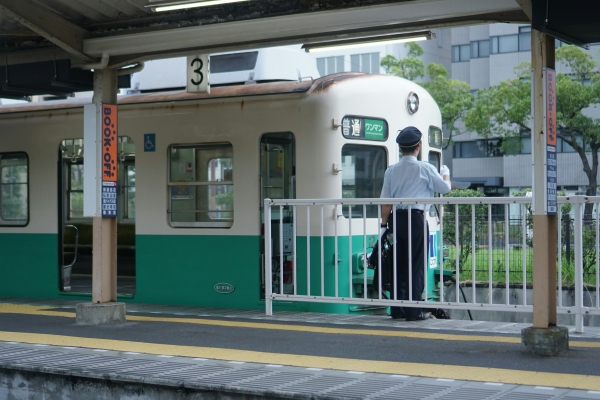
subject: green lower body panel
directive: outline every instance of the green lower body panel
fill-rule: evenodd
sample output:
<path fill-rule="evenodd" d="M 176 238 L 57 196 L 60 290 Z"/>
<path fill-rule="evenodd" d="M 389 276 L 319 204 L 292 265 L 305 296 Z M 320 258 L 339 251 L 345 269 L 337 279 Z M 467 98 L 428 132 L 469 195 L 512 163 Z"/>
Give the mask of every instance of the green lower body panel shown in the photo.
<path fill-rule="evenodd" d="M 251 236 L 151 235 L 136 235 L 136 291 L 135 302 L 227 308 L 257 308 L 260 297 L 260 236 Z"/>
<path fill-rule="evenodd" d="M 0 234 L 0 296 L 28 297 L 47 298 L 57 297 L 59 288 L 58 245 L 58 234 L 8 234 Z"/>
<path fill-rule="evenodd" d="M 209 307 L 260 309 L 264 307 L 261 290 L 261 236 L 153 235 L 136 235 L 136 294 L 130 298 L 119 298 L 120 301 Z M 67 296 L 72 300 L 90 301 L 90 294 L 66 293 L 60 291 L 60 274 L 58 250 L 58 234 L 0 234 L 0 267 L 2 274 L 0 281 L 0 296 L 47 298 L 63 298 Z M 315 296 L 364 297 L 364 270 L 356 254 L 364 252 L 363 236 L 352 237 L 352 252 L 348 246 L 348 237 L 339 237 L 336 244 L 335 237 L 310 237 L 310 250 L 305 237 L 297 237 L 296 290 L 298 294 Z M 381 312 L 381 308 L 364 307 L 348 304 L 330 304 L 303 302 L 275 301 L 274 310 L 304 311 L 332 313 L 362 313 Z M 367 245 L 368 251 L 376 239 L 369 236 Z M 309 272 L 306 268 L 308 256 L 311 260 Z M 372 271 L 367 269 L 367 279 L 372 278 Z"/>

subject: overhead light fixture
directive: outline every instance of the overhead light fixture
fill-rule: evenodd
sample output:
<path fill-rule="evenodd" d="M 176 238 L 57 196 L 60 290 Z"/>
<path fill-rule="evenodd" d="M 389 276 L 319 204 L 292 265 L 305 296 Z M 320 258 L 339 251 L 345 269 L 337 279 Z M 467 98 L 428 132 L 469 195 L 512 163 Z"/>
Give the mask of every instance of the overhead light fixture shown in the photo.
<path fill-rule="evenodd" d="M 251 0 L 206 0 L 202 1 L 192 0 L 186 1 L 178 1 L 166 2 L 159 4 L 147 6 L 151 8 L 153 11 L 158 12 L 170 11 L 183 9 L 212 6 L 233 3 L 245 2 Z"/>
<path fill-rule="evenodd" d="M 397 34 L 363 37 L 350 39 L 345 39 L 333 41 L 310 43 L 305 44 L 301 47 L 307 52 L 316 52 L 338 50 L 375 45 L 383 45 L 416 41 L 429 40 L 436 37 L 434 32 L 429 31 L 423 31 L 419 32 L 416 32 Z"/>

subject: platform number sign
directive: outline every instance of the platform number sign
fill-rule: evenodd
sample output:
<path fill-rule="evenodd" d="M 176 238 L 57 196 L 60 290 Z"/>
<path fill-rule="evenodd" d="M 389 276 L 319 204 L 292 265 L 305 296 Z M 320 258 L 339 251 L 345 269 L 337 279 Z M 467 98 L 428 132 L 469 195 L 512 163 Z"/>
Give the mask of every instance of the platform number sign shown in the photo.
<path fill-rule="evenodd" d="M 117 106 L 110 104 L 102 104 L 102 149 L 101 153 L 102 157 L 101 161 L 102 181 L 102 197 L 101 201 L 102 211 L 102 217 L 117 217 L 117 169 L 118 165 L 117 152 L 118 143 L 117 142 L 118 133 L 117 118 Z"/>
<path fill-rule="evenodd" d="M 210 83 L 209 79 L 210 71 L 210 56 L 206 54 L 207 55 L 196 55 L 187 57 L 187 93 L 205 93 L 210 94 Z"/>

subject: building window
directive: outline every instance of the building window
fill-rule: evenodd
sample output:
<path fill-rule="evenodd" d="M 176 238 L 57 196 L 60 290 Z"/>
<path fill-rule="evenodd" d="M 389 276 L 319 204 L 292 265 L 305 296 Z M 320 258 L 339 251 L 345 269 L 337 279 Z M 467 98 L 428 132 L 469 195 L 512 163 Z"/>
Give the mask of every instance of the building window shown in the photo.
<path fill-rule="evenodd" d="M 367 53 L 365 54 L 358 54 L 350 56 L 351 69 L 352 72 L 361 72 L 375 74 L 380 74 L 380 57 L 379 53 Z"/>
<path fill-rule="evenodd" d="M 465 45 L 460 45 L 452 46 L 452 62 L 465 62 L 470 60 L 471 51 L 471 47 L 470 43 Z"/>
<path fill-rule="evenodd" d="M 342 72 L 344 72 L 344 56 L 337 56 L 335 57 L 331 57 L 317 58 L 317 67 L 319 72 L 321 76 L 325 76 L 331 74 Z"/>
<path fill-rule="evenodd" d="M 23 226 L 27 225 L 29 217 L 28 184 L 28 156 L 24 153 L 5 153 L 0 155 L 0 188 L 1 192 L 0 199 L 0 226 Z"/>
<path fill-rule="evenodd" d="M 471 58 L 484 58 L 489 57 L 490 51 L 490 41 L 488 40 L 481 40 L 479 41 L 475 41 L 471 42 Z"/>
<path fill-rule="evenodd" d="M 503 156 L 504 152 L 502 149 L 502 139 L 493 139 L 491 140 L 483 140 L 460 142 L 455 143 L 453 149 L 453 158 L 476 158 L 499 157 Z"/>
<path fill-rule="evenodd" d="M 506 53 L 517 52 L 519 47 L 518 44 L 518 35 L 507 35 L 503 36 L 499 36 L 498 41 L 499 39 L 499 53 Z"/>
<path fill-rule="evenodd" d="M 531 49 L 531 28 L 530 26 L 526 26 L 524 27 L 520 27 L 519 30 L 519 51 L 530 51 Z"/>
<path fill-rule="evenodd" d="M 523 154 L 531 154 L 531 137 L 529 136 L 525 136 L 527 137 L 521 137 L 521 148 L 520 153 Z"/>
<path fill-rule="evenodd" d="M 490 50 L 491 54 L 508 53 L 523 51 L 531 51 L 531 29 L 529 26 L 519 27 L 519 34 L 496 36 L 491 37 L 490 40 L 491 45 Z"/>
<path fill-rule="evenodd" d="M 231 227 L 233 223 L 234 208 L 233 173 L 233 152 L 231 143 L 221 143 L 217 144 L 181 145 L 173 145 L 169 147 L 169 181 L 168 185 L 169 197 L 169 220 L 172 227 L 194 227 L 227 228 Z"/>
<path fill-rule="evenodd" d="M 385 172 L 387 168 L 387 153 L 385 147 L 351 144 L 345 144 L 342 149 L 342 198 L 379 198 L 383 185 L 383 180 Z M 371 218 L 376 218 L 378 214 L 377 206 L 366 206 L 366 217 Z M 363 213 L 363 206 L 352 206 L 352 217 L 362 217 Z M 348 206 L 343 206 L 342 212 L 345 217 L 349 217 L 349 211 Z"/>

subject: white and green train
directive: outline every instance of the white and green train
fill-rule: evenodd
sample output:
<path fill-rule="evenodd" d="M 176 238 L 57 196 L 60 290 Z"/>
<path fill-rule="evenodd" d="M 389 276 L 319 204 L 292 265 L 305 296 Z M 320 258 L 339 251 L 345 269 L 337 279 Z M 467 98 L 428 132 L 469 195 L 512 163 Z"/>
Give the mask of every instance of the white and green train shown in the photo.
<path fill-rule="evenodd" d="M 118 296 L 121 301 L 231 308 L 264 308 L 264 255 L 262 206 L 264 198 L 379 198 L 385 169 L 399 159 L 395 132 L 411 124 L 425 133 L 420 159 L 441 166 L 441 113 L 431 96 L 419 85 L 397 77 L 356 73 L 342 73 L 311 80 L 285 81 L 212 87 L 210 96 L 179 91 L 133 94 L 118 98 L 119 151 L 118 252 Z M 0 271 L 0 296 L 47 298 L 89 299 L 91 290 L 92 220 L 83 216 L 83 130 L 84 100 L 70 99 L 57 101 L 0 106 Z M 359 306 L 286 303 L 275 306 L 292 310 L 338 312 L 360 311 Z M 332 238 L 329 232 L 325 242 L 325 268 L 334 267 Z M 439 240 L 439 220 L 431 213 L 428 220 L 433 238 Z M 347 235 L 346 215 L 340 215 L 338 235 Z M 367 215 L 370 224 L 377 225 L 377 210 Z M 439 262 L 436 245 L 430 252 L 432 263 Z M 357 252 L 362 251 L 362 236 L 356 242 Z M 287 262 L 279 270 L 285 273 L 291 271 Z M 290 261 L 289 251 L 275 243 Z M 297 223 L 289 216 L 285 216 L 285 224 Z M 280 260 L 279 253 L 274 254 L 274 263 Z M 297 263 L 307 262 L 298 254 Z M 427 296 L 434 296 L 432 284 Z"/>

